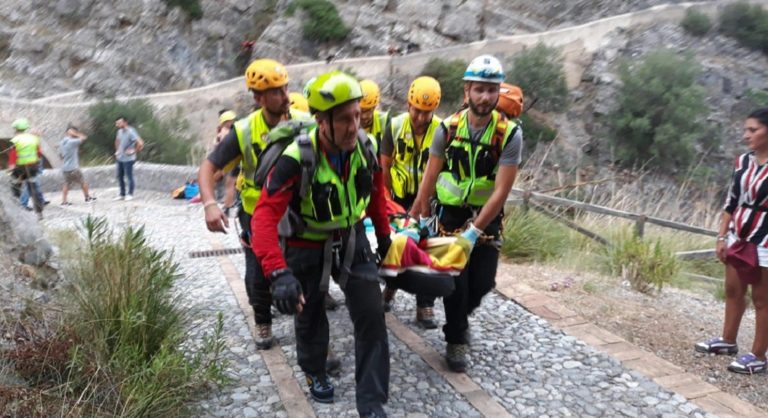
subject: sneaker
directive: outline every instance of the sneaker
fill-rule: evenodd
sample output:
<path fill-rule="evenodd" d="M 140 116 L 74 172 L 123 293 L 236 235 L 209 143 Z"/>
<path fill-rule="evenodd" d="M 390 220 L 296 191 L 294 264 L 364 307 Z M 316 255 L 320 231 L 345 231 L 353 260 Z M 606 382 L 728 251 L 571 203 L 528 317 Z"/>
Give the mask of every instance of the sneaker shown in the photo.
<path fill-rule="evenodd" d="M 257 336 L 255 342 L 257 349 L 264 350 L 270 349 L 275 343 L 275 339 L 272 333 L 271 324 L 256 324 Z"/>
<path fill-rule="evenodd" d="M 129 194 L 127 195 L 126 195 L 124 200 L 127 201 L 129 201 L 133 200 L 133 196 Z"/>
<path fill-rule="evenodd" d="M 120 201 L 125 200 L 125 196 L 120 195 L 113 198 L 113 201 Z"/>
<path fill-rule="evenodd" d="M 338 307 L 338 302 L 333 298 L 329 292 L 326 292 L 324 303 L 325 305 L 325 309 L 329 311 L 335 311 Z"/>
<path fill-rule="evenodd" d="M 759 360 L 753 353 L 749 353 L 740 356 L 728 366 L 727 370 L 735 373 L 746 374 L 750 374 L 765 373 L 768 363 L 766 360 Z"/>
<path fill-rule="evenodd" d="M 44 206 L 46 206 L 50 204 L 51 202 L 48 200 L 44 200 Z"/>
<path fill-rule="evenodd" d="M 306 381 L 309 387 L 312 398 L 316 401 L 322 403 L 334 403 L 334 388 L 327 376 L 328 375 L 313 375 L 305 372 Z"/>
<path fill-rule="evenodd" d="M 328 351 L 326 362 L 326 372 L 331 375 L 335 375 L 340 370 L 341 366 L 341 362 L 339 358 L 335 354 L 329 346 Z"/>
<path fill-rule="evenodd" d="M 467 355 L 469 351 L 469 346 L 466 344 L 454 344 L 448 343 L 446 350 L 446 361 L 450 370 L 458 373 L 462 373 L 466 371 L 467 363 Z"/>
<path fill-rule="evenodd" d="M 72 206 L 72 203 L 70 202 L 63 202 L 62 201 L 61 206 Z"/>
<path fill-rule="evenodd" d="M 385 286 L 382 297 L 383 297 L 383 306 L 385 312 L 391 312 L 393 304 L 395 295 L 398 289 Z"/>
<path fill-rule="evenodd" d="M 90 196 L 85 199 L 85 202 L 91 202 L 96 200 L 97 198 L 94 196 Z"/>
<path fill-rule="evenodd" d="M 426 329 L 433 329 L 437 328 L 437 324 L 435 320 L 433 309 L 432 307 L 425 307 L 421 308 L 417 307 L 416 317 L 417 323 L 421 326 Z"/>
<path fill-rule="evenodd" d="M 738 348 L 737 344 L 733 343 L 729 343 L 725 341 L 722 337 L 717 337 L 704 342 L 700 342 L 695 345 L 695 351 L 702 353 L 713 353 L 719 355 L 734 355 L 738 353 Z"/>

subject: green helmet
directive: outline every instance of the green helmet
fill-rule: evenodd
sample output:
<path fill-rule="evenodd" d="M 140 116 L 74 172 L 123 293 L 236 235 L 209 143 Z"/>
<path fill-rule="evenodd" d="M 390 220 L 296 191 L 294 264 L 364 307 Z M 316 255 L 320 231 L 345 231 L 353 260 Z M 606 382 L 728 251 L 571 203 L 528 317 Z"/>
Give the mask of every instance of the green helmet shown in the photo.
<path fill-rule="evenodd" d="M 26 131 L 30 126 L 29 120 L 26 118 L 18 118 L 12 122 L 12 128 L 18 131 Z"/>
<path fill-rule="evenodd" d="M 353 100 L 359 100 L 363 96 L 361 88 L 357 80 L 351 76 L 341 71 L 333 71 L 328 73 L 322 74 L 308 81 L 304 90 L 304 94 L 308 101 L 310 109 L 314 111 L 325 111 Z"/>

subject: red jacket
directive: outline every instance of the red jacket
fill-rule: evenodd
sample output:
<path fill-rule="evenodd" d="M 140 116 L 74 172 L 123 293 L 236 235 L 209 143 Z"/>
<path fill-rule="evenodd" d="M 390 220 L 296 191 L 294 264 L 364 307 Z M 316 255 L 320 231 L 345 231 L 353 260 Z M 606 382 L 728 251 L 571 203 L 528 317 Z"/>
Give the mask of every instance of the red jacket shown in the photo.
<path fill-rule="evenodd" d="M 289 157 L 281 157 L 270 172 L 252 217 L 251 224 L 251 246 L 252 250 L 261 264 L 265 277 L 269 277 L 273 271 L 287 267 L 279 242 L 277 226 L 280 220 L 298 191 L 297 184 L 300 179 L 300 168 L 298 162 Z M 366 212 L 373 222 L 377 236 L 389 235 L 390 231 L 386 201 L 386 191 L 381 170 L 374 172 L 371 199 Z M 319 158 L 326 158 L 321 152 Z"/>

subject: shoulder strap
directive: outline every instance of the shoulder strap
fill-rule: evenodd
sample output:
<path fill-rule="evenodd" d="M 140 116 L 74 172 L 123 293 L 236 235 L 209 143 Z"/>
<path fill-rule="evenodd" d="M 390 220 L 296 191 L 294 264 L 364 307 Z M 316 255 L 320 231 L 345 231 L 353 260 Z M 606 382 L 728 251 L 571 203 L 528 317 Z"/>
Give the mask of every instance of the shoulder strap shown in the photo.
<path fill-rule="evenodd" d="M 306 195 L 314 174 L 316 163 L 316 154 L 310 137 L 307 131 L 303 129 L 295 140 L 299 148 L 301 175 L 299 192 L 299 196 L 303 199 Z"/>
<path fill-rule="evenodd" d="M 369 166 L 373 172 L 379 170 L 378 154 L 374 143 L 368 135 L 362 128 L 358 132 L 358 142 L 362 147 L 364 154 Z"/>
<path fill-rule="evenodd" d="M 492 138 L 492 146 L 497 147 L 500 153 L 502 149 L 506 138 L 506 133 L 508 124 L 508 120 L 504 114 L 499 113 L 499 115 Z"/>
<path fill-rule="evenodd" d="M 460 119 L 460 113 L 455 113 L 450 117 L 446 139 L 446 145 L 450 145 L 451 141 L 455 138 L 459 123 Z"/>

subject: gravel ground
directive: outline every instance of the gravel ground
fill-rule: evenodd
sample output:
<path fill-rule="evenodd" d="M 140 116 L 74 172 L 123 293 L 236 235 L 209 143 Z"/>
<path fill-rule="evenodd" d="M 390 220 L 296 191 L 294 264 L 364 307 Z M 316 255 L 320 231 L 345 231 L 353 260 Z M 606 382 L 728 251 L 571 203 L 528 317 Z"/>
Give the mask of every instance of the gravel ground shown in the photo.
<path fill-rule="evenodd" d="M 512 302 L 491 293 L 471 320 L 473 337 L 470 377 L 515 416 L 707 416 L 679 395 L 667 392 L 649 380 L 624 368 L 616 361 L 596 352 L 575 339 L 564 335 Z M 225 356 L 230 362 L 227 372 L 233 379 L 234 384 L 214 391 L 198 404 L 201 416 L 211 417 L 236 416 L 287 416 L 261 357 L 255 349 L 243 315 L 214 258 L 189 260 L 186 255 L 189 251 L 210 249 L 209 235 L 203 224 L 202 208 L 169 199 L 164 194 L 138 193 L 133 202 L 112 202 L 109 198 L 115 190 L 101 190 L 96 192 L 100 199 L 93 205 L 78 204 L 65 209 L 52 206 L 47 209 L 45 223 L 48 229 L 71 228 L 86 214 L 92 212 L 105 217 L 114 225 L 145 224 L 153 245 L 172 251 L 186 276 L 178 285 L 178 290 L 196 319 L 189 334 L 196 340 L 213 327 L 217 311 L 224 315 L 226 344 Z M 391 417 L 474 417 L 480 414 L 436 372 L 391 334 L 391 399 L 386 408 Z M 330 315 L 333 348 L 344 362 L 341 373 L 336 379 L 336 403 L 326 406 L 310 402 L 319 417 L 355 417 L 352 325 L 344 305 Z M 421 335 L 439 352 L 445 351 L 441 331 L 423 331 L 413 323 L 414 297 L 400 292 L 394 311 L 398 318 Z M 302 374 L 296 365 L 291 317 L 277 316 L 274 331 L 301 387 L 305 388 Z M 237 246 L 235 233 L 217 236 L 227 248 Z M 243 270 L 242 256 L 231 257 L 238 269 Z M 343 301 L 343 294 L 333 285 L 332 291 L 337 300 Z M 436 313 L 443 323 L 442 306 L 438 300 Z"/>
<path fill-rule="evenodd" d="M 546 291 L 549 296 L 558 299 L 568 307 L 598 325 L 698 376 L 721 389 L 763 409 L 768 409 L 768 374 L 749 376 L 727 372 L 726 367 L 734 358 L 727 356 L 710 356 L 693 352 L 693 346 L 696 342 L 720 335 L 722 328 L 724 303 L 714 297 L 711 288 L 696 286 L 689 290 L 668 287 L 658 296 L 649 296 L 633 291 L 618 279 L 557 269 L 548 266 L 503 264 L 501 268 L 504 274 L 512 275 L 535 289 Z M 738 342 L 742 352 L 749 351 L 754 335 L 754 310 L 749 308 L 742 321 Z M 561 283 L 569 278 L 574 282 L 570 288 L 557 291 L 547 291 L 552 283 Z"/>

